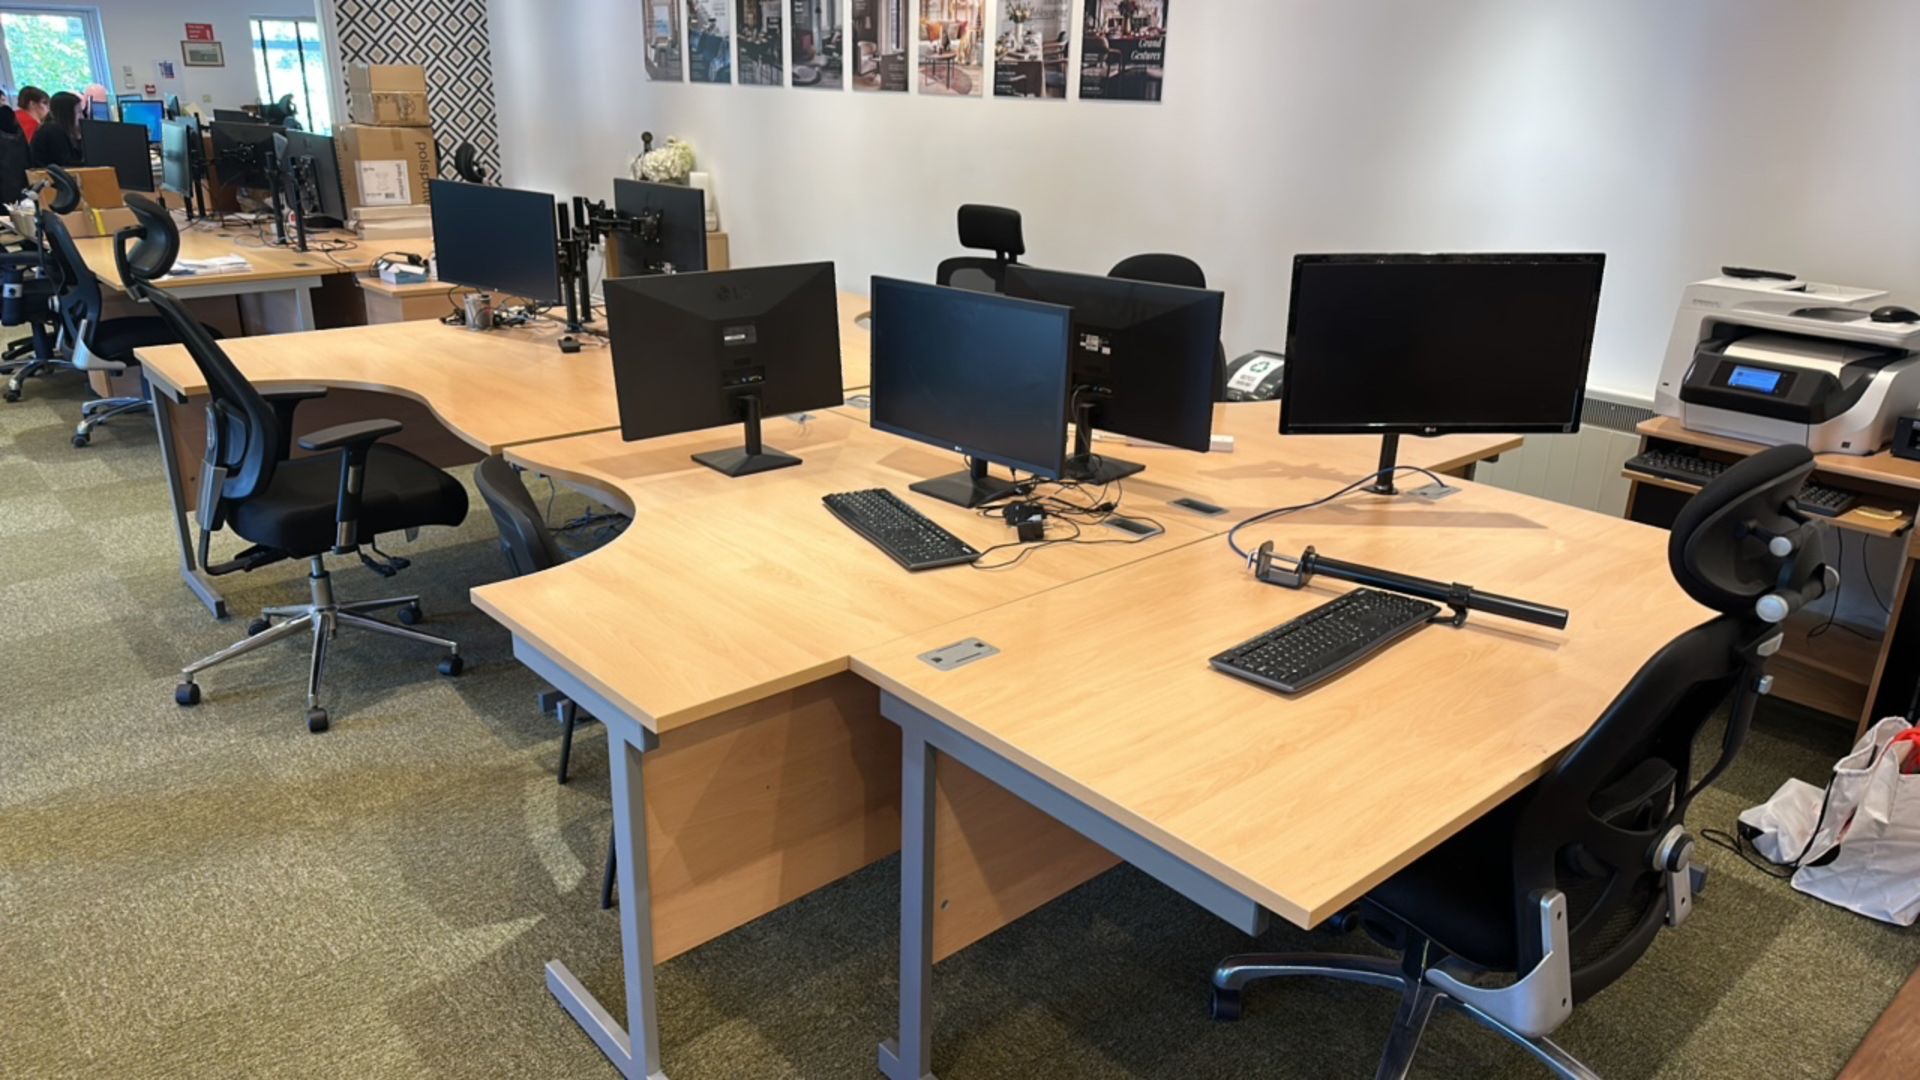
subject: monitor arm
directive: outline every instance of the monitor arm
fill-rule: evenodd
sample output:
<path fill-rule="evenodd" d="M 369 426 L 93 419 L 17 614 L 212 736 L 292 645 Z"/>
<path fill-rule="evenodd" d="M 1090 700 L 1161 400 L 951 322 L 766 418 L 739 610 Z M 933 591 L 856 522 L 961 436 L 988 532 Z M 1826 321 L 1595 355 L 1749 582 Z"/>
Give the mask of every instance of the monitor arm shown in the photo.
<path fill-rule="evenodd" d="M 604 201 L 591 201 L 580 195 L 572 199 L 572 214 L 564 204 L 557 208 L 560 263 L 563 295 L 568 314 L 567 330 L 576 334 L 593 321 L 590 272 L 592 251 L 609 237 L 630 237 L 645 245 L 657 244 L 661 234 L 661 214 L 656 211 L 633 214 L 608 207 Z M 665 264 L 649 264 L 646 273 L 671 272 L 671 267 Z"/>
<path fill-rule="evenodd" d="M 1542 626 L 1564 630 L 1570 614 L 1565 610 L 1533 602 L 1484 592 L 1464 584 L 1440 582 L 1322 556 L 1310 545 L 1298 559 L 1275 554 L 1272 540 L 1266 542 L 1257 550 L 1253 559 L 1255 575 L 1261 582 L 1296 589 L 1304 587 L 1317 574 L 1448 605 L 1453 613 L 1443 619 L 1457 627 L 1464 624 L 1470 609 Z"/>

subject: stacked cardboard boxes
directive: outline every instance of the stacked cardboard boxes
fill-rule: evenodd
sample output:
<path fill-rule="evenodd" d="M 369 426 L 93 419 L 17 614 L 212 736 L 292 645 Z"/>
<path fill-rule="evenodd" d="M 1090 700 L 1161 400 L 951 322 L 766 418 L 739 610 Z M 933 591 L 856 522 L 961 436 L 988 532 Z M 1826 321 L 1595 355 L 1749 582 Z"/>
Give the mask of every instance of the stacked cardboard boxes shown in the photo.
<path fill-rule="evenodd" d="M 60 216 L 70 235 L 76 238 L 110 236 L 122 229 L 138 224 L 131 210 L 127 209 L 115 169 L 111 167 L 76 167 L 68 170 L 80 187 L 81 199 L 79 210 Z M 47 174 L 42 170 L 35 169 L 28 172 L 29 185 L 37 184 L 47 179 Z M 55 197 L 55 190 L 49 186 L 41 191 L 41 205 L 50 207 Z"/>
<path fill-rule="evenodd" d="M 425 207 L 428 201 L 428 181 L 438 176 L 438 157 L 427 106 L 425 69 L 416 66 L 355 64 L 349 67 L 349 123 L 336 128 L 335 137 L 344 194 L 358 221 L 361 217 L 356 208 Z"/>

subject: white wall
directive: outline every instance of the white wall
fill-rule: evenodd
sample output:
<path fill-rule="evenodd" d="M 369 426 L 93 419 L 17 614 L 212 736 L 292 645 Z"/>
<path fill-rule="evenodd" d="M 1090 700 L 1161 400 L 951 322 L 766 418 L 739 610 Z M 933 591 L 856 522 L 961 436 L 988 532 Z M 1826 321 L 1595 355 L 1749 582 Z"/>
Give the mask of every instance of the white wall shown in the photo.
<path fill-rule="evenodd" d="M 137 83 L 130 92 L 138 94 L 146 83 L 155 82 L 155 61 L 172 60 L 178 77 L 171 86 L 162 85 L 160 93 L 177 93 L 184 102 L 232 109 L 259 100 L 248 35 L 248 19 L 258 16 L 316 17 L 315 0 L 191 0 L 190 4 L 164 0 L 96 0 L 90 5 L 99 9 L 112 73 L 108 88 L 117 96 L 130 91 L 124 84 L 123 68 L 132 65 Z M 186 67 L 182 62 L 181 44 L 186 21 L 213 23 L 216 38 L 224 45 L 225 67 Z M 50 92 L 69 88 L 45 87 Z"/>
<path fill-rule="evenodd" d="M 583 0 L 489 0 L 506 182 L 604 197 L 646 129 L 688 138 L 713 174 L 738 265 L 832 257 L 856 288 L 872 273 L 929 278 L 938 259 L 957 252 L 952 211 L 962 201 L 1002 203 L 1024 211 L 1030 262 L 1099 272 L 1129 253 L 1167 248 L 1193 255 L 1228 294 L 1228 349 L 1283 345 L 1291 255 L 1308 250 L 1604 250 L 1610 257 L 1592 380 L 1597 388 L 1648 398 L 1682 286 L 1728 262 L 1790 269 L 1812 278 L 1883 287 L 1920 301 L 1920 3 L 1901 0 L 1185 0 L 1172 6 L 1164 103 L 981 100 L 645 82 L 635 51 L 640 5 Z"/>

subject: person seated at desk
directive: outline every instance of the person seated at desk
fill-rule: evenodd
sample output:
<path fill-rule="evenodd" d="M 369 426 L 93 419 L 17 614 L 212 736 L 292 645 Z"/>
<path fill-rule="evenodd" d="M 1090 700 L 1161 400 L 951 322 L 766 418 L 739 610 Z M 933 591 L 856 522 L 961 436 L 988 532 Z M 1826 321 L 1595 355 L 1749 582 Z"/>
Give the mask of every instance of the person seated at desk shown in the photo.
<path fill-rule="evenodd" d="M 45 121 L 50 112 L 50 100 L 47 93 L 36 86 L 29 85 L 21 88 L 16 99 L 16 115 L 23 137 L 30 145 L 40 124 Z"/>
<path fill-rule="evenodd" d="M 82 103 L 78 114 L 82 117 L 104 120 L 114 120 L 107 88 L 101 83 L 90 84 L 77 95 Z"/>
<path fill-rule="evenodd" d="M 37 128 L 29 145 L 34 164 L 41 166 L 56 165 L 69 168 L 83 166 L 84 160 L 81 144 L 78 112 L 81 99 L 76 95 L 63 91 L 52 96 L 49 114 Z"/>

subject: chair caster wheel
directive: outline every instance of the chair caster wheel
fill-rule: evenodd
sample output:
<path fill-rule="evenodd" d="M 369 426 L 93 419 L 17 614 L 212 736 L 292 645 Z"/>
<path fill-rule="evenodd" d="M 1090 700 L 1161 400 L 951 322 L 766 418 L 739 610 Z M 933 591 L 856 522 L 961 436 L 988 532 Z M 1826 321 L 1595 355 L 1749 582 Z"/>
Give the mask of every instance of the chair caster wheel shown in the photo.
<path fill-rule="evenodd" d="M 464 659 L 460 656 L 454 655 L 441 660 L 438 666 L 438 672 L 444 676 L 453 677 L 460 675 L 464 668 Z"/>
<path fill-rule="evenodd" d="M 13 389 L 8 389 L 3 393 L 4 400 L 9 403 L 18 402 L 21 398 L 21 391 Z"/>
<path fill-rule="evenodd" d="M 1240 992 L 1215 988 L 1212 993 L 1210 1013 L 1212 1019 L 1225 1022 L 1236 1021 L 1243 1015 Z"/>
<path fill-rule="evenodd" d="M 72 446 L 76 448 L 84 448 L 88 446 L 90 442 L 90 436 L 86 434 L 81 434 L 77 433 L 71 438 Z"/>
<path fill-rule="evenodd" d="M 322 733 L 328 730 L 330 725 L 328 714 L 324 709 L 316 707 L 308 710 L 307 715 L 307 726 L 310 732 L 315 734 Z"/>
<path fill-rule="evenodd" d="M 186 682 L 176 687 L 175 698 L 177 704 L 184 707 L 190 707 L 198 704 L 201 696 L 200 689 L 196 683 Z"/>
<path fill-rule="evenodd" d="M 411 604 L 398 609 L 397 618 L 402 625 L 412 626 L 421 623 L 424 619 L 423 611 L 418 604 Z"/>
<path fill-rule="evenodd" d="M 246 628 L 247 636 L 251 637 L 263 633 L 271 628 L 271 623 L 266 617 L 259 617 L 250 621 Z"/>

